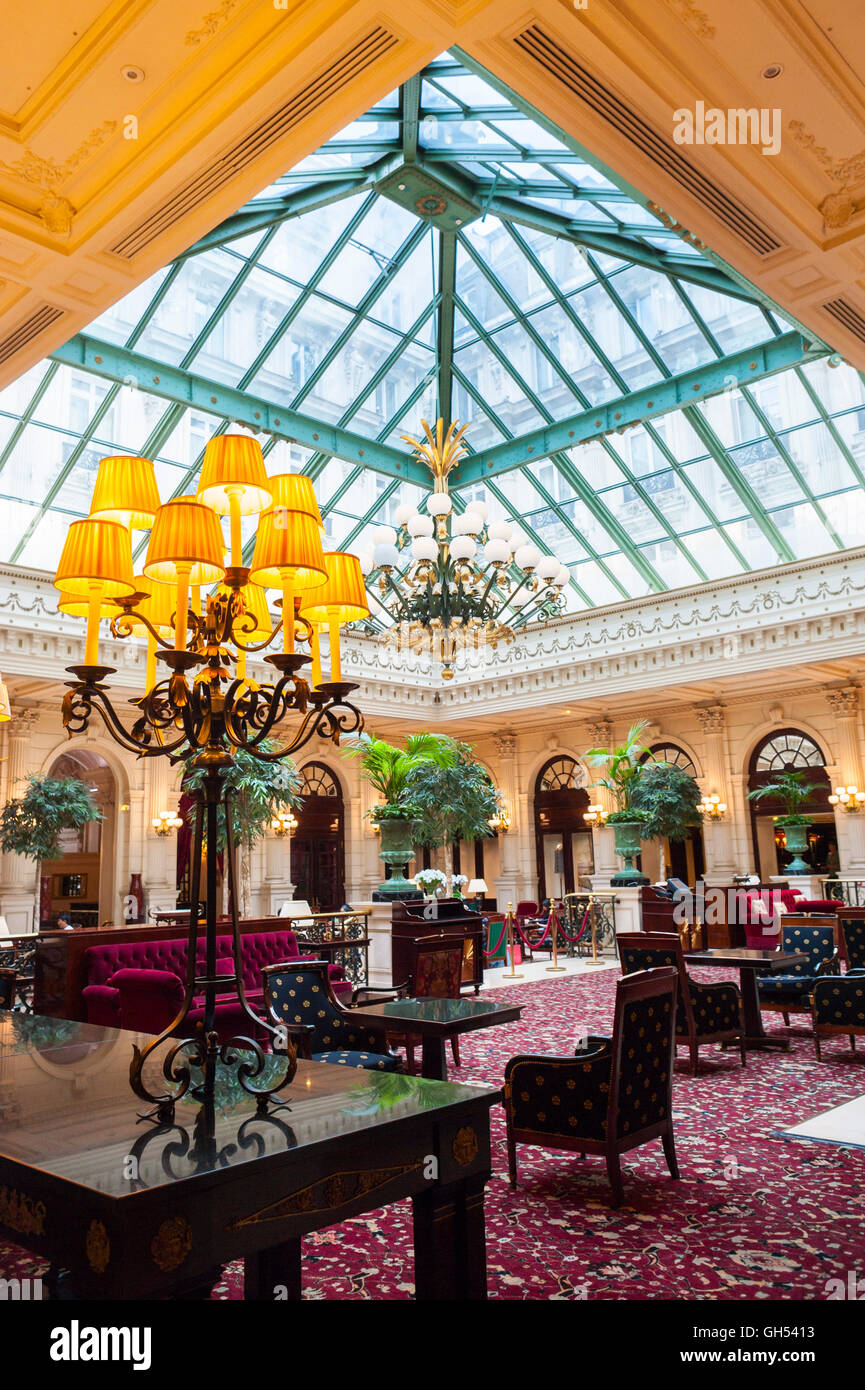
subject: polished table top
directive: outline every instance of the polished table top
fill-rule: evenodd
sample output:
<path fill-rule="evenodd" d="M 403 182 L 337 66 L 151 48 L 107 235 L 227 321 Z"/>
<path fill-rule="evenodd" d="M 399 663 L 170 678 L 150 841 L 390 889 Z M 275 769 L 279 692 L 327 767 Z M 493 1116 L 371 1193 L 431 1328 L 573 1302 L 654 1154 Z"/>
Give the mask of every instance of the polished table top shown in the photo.
<path fill-rule="evenodd" d="M 391 1001 L 352 1010 L 353 1014 L 390 1025 L 411 1025 L 416 1032 L 442 1033 L 471 1031 L 475 1029 L 519 1020 L 523 1006 L 497 1004 L 486 1000 L 463 998 L 411 998 Z"/>
<path fill-rule="evenodd" d="M 64 1020 L 0 1012 L 0 1188 L 14 1163 L 116 1198 L 158 1187 L 282 1155 L 396 1122 L 480 1099 L 491 1106 L 501 1095 L 496 1089 L 299 1060 L 296 1076 L 277 1096 L 288 1106 L 257 1117 L 255 1100 L 240 1088 L 235 1072 L 221 1068 L 217 1081 L 213 1132 L 204 1142 L 196 1128 L 205 1108 L 189 1095 L 177 1104 L 174 1126 L 141 1125 L 142 1103 L 131 1093 L 128 1078 L 133 1043 L 143 1046 L 147 1036 Z M 129 1177 L 125 1157 L 139 1150 L 139 1179 Z M 158 1067 L 144 1073 L 154 1083 Z"/>
<path fill-rule="evenodd" d="M 724 947 L 684 952 L 685 962 L 692 965 L 715 966 L 727 966 L 733 968 L 754 968 L 771 974 L 784 973 L 793 967 L 808 963 L 809 957 L 803 953 L 753 948 Z"/>

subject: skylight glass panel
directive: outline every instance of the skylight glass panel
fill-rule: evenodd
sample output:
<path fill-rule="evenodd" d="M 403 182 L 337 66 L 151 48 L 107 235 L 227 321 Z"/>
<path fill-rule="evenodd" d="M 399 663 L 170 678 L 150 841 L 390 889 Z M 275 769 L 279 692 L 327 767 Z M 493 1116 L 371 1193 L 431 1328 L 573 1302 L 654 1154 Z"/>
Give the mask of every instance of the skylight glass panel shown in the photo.
<path fill-rule="evenodd" d="M 99 458 L 110 452 L 147 450 L 155 459 L 162 497 L 194 490 L 203 449 L 215 430 L 231 429 L 235 406 L 221 386 L 242 390 L 408 453 L 401 438 L 444 413 L 466 425 L 470 455 L 665 379 L 767 341 L 790 326 L 783 314 L 644 264 L 644 249 L 667 253 L 671 268 L 709 261 L 553 134 L 485 81 L 446 58 L 422 75 L 418 151 L 433 175 L 473 182 L 478 206 L 491 194 L 507 201 L 507 220 L 487 211 L 457 233 L 452 351 L 437 360 L 441 314 L 450 307 L 441 232 L 372 187 L 383 151 L 401 148 L 404 95 L 397 89 L 253 200 L 270 225 L 234 238 L 193 253 L 158 272 L 101 315 L 88 333 L 134 354 L 188 369 L 212 384 L 212 413 L 169 401 L 71 366 L 42 363 L 0 393 L 0 497 L 18 497 L 4 509 L 4 558 L 38 565 L 71 515 L 85 514 Z M 744 562 L 755 568 L 859 543 L 865 518 L 865 387 L 859 372 L 823 361 L 784 371 L 637 426 L 544 458 L 454 493 L 462 501 L 483 495 L 493 517 L 512 516 L 521 536 L 553 551 L 573 567 L 568 609 L 609 602 L 667 587 L 738 573 Z M 269 473 L 311 469 L 327 520 L 326 545 L 360 545 L 403 499 L 414 502 L 424 490 L 303 446 L 261 436 Z M 581 226 L 589 241 L 603 229 L 623 235 L 615 256 L 578 244 Z M 570 230 L 560 236 L 523 223 L 523 216 Z M 299 197 L 321 205 L 287 217 Z M 345 180 L 355 175 L 370 184 L 345 194 Z"/>
<path fill-rule="evenodd" d="M 350 222 L 370 200 L 370 193 L 364 191 L 282 222 L 266 247 L 262 249 L 259 260 L 261 266 L 284 275 L 300 286 L 305 286 L 331 250 Z"/>

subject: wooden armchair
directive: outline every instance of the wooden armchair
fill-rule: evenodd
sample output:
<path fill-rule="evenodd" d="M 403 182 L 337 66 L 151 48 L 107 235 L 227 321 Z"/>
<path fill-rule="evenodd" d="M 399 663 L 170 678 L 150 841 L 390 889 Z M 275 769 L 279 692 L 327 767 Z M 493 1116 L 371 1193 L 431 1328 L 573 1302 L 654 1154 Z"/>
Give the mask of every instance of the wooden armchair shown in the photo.
<path fill-rule="evenodd" d="M 688 1043 L 691 1075 L 697 1075 L 700 1045 L 738 1041 L 742 1065 L 746 1065 L 745 1031 L 742 998 L 738 986 L 730 982 L 703 984 L 692 979 L 686 969 L 682 944 L 678 934 L 650 933 L 621 933 L 616 937 L 623 975 L 672 965 L 677 971 L 679 983 L 676 1011 L 675 1039 L 677 1043 Z"/>
<path fill-rule="evenodd" d="M 676 968 L 662 968 L 633 974 L 618 981 L 612 1037 L 593 1036 L 571 1057 L 517 1056 L 506 1063 L 504 1088 L 510 1182 L 517 1184 L 516 1143 L 604 1155 L 615 1207 L 624 1199 L 620 1154 L 660 1136 L 672 1178 L 679 1178 L 672 1123 L 672 1079 L 675 1054 Z"/>
<path fill-rule="evenodd" d="M 328 963 L 299 961 L 263 967 L 264 1003 L 270 1022 L 284 1027 L 297 1048 L 298 1055 L 306 1059 L 362 1069 L 397 1071 L 400 1059 L 388 1049 L 385 1031 L 357 1024 L 351 1010 L 343 1007 L 333 993 L 328 974 Z"/>
<path fill-rule="evenodd" d="M 816 982 L 825 976 L 840 976 L 840 958 L 835 942 L 835 925 L 821 925 L 808 918 L 787 917 L 781 926 L 781 951 L 803 953 L 809 958 L 807 963 L 791 967 L 790 974 L 758 978 L 757 985 L 760 1010 L 781 1011 L 785 1025 L 789 1026 L 789 1014 L 794 1013 L 810 1013 L 812 993 Z"/>
<path fill-rule="evenodd" d="M 417 938 L 408 946 L 408 979 L 404 989 L 408 998 L 444 998 L 459 999 L 461 990 L 463 951 L 463 938 L 442 935 Z M 408 1070 L 411 1075 L 415 1070 L 415 1049 L 421 1046 L 422 1040 L 419 1034 L 395 1033 L 388 1030 L 388 1040 L 392 1046 L 405 1046 Z M 458 1038 L 454 1035 L 450 1040 L 455 1066 L 461 1066 Z"/>

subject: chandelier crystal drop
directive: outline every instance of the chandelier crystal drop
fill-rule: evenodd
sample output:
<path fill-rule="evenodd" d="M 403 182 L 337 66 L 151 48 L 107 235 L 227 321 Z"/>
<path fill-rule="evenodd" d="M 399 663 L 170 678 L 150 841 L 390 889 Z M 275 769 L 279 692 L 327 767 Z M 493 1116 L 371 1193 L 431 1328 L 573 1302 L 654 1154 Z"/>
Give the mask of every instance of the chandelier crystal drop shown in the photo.
<path fill-rule="evenodd" d="M 434 431 L 422 420 L 425 440 L 402 436 L 434 476 L 434 490 L 426 500 L 426 513 L 404 504 L 395 512 L 396 529 L 382 526 L 375 534 L 369 568 L 378 573 L 379 605 L 389 620 L 381 639 L 399 650 L 428 655 L 440 666 L 442 680 L 453 680 L 457 658 L 514 641 L 518 631 L 529 623 L 547 621 L 564 611 L 563 589 L 570 579 L 570 571 L 554 556 L 545 556 L 531 543 L 515 545 L 513 524 L 504 521 L 488 522 L 486 503 L 471 499 L 463 512 L 457 511 L 446 480 L 465 455 L 464 430 L 453 423 L 446 430 L 440 417 Z"/>

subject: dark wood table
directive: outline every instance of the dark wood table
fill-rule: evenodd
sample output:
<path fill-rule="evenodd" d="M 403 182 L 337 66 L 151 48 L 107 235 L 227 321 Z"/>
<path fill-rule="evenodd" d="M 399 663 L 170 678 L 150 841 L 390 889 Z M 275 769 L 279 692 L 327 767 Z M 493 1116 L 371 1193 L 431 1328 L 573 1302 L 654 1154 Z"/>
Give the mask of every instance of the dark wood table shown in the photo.
<path fill-rule="evenodd" d="M 722 947 L 684 953 L 684 960 L 689 965 L 734 968 L 739 971 L 746 1033 L 745 1044 L 748 1049 L 771 1049 L 789 1050 L 789 1039 L 767 1034 L 763 1027 L 757 984 L 758 974 L 789 974 L 796 965 L 807 964 L 809 957 L 804 954 L 750 948 Z"/>
<path fill-rule="evenodd" d="M 144 1043 L 141 1035 L 61 1019 L 0 1014 L 0 1233 L 69 1272 L 69 1297 L 115 1300 L 207 1297 L 226 1261 L 244 1258 L 246 1299 L 300 1298 L 302 1236 L 408 1196 L 413 1203 L 416 1296 L 421 1300 L 485 1299 L 484 1187 L 490 1175 L 489 1110 L 502 1096 L 494 1089 L 300 1061 L 294 1081 L 279 1094 L 288 1106 L 258 1117 L 255 1102 L 239 1089 L 234 1072 L 220 1071 L 213 1111 L 192 1100 L 177 1103 L 173 1126 L 144 1124 L 127 1080 L 133 1042 Z"/>
<path fill-rule="evenodd" d="M 353 1009 L 352 1015 L 380 1029 L 382 1025 L 396 1033 L 410 1033 L 420 1035 L 422 1042 L 421 1076 L 428 1079 L 445 1080 L 447 1076 L 446 1041 L 454 1035 L 520 1020 L 523 1006 L 498 1004 L 485 1000 L 462 998 L 409 998 Z"/>

